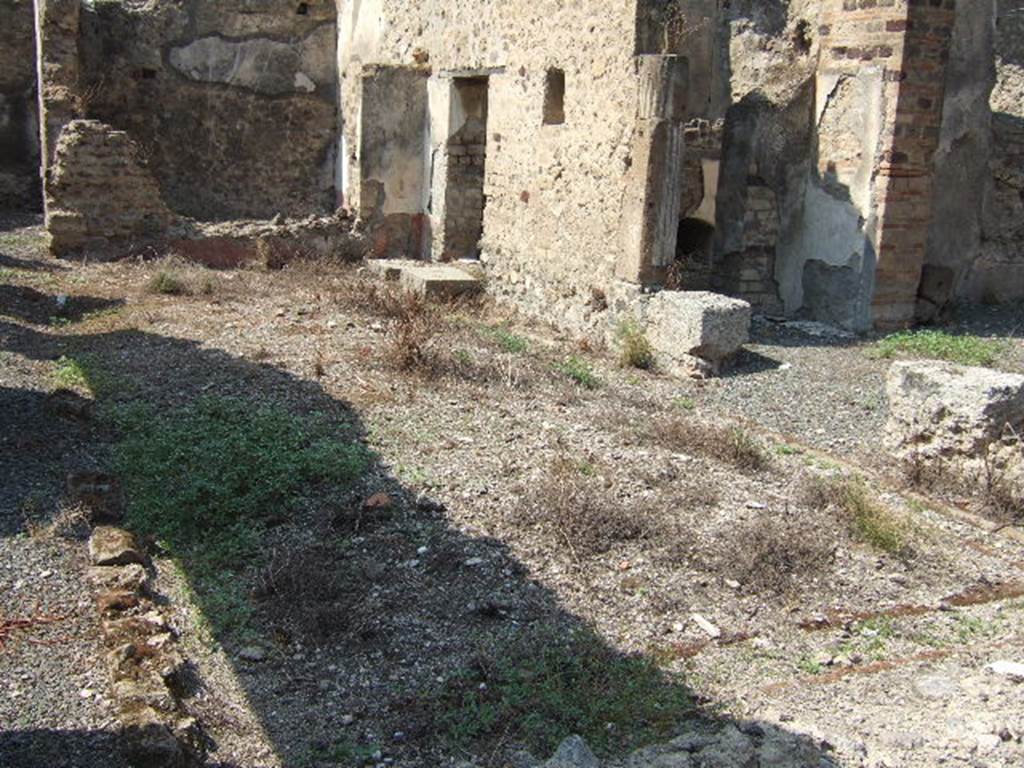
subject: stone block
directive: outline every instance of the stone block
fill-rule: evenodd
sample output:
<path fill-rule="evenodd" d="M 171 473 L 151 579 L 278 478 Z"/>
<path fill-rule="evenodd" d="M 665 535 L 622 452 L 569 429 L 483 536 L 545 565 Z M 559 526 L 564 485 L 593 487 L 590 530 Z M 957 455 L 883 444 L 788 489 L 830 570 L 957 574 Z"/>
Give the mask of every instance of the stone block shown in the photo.
<path fill-rule="evenodd" d="M 118 528 L 106 526 L 100 526 L 94 530 L 88 544 L 89 555 L 93 566 L 123 566 L 133 564 L 146 564 L 146 557 L 140 550 L 133 535 L 127 531 Z"/>
<path fill-rule="evenodd" d="M 902 456 L 917 455 L 924 458 L 960 459 L 966 462 L 984 457 L 990 446 L 1001 446 L 1005 438 L 1011 440 L 1024 432 L 1024 376 L 936 361 L 903 361 L 892 364 L 887 379 L 889 414 L 886 436 L 889 446 Z"/>
<path fill-rule="evenodd" d="M 399 281 L 404 270 L 411 268 L 424 266 L 425 262 L 405 259 L 367 259 L 366 264 L 370 272 L 381 277 L 387 281 Z"/>
<path fill-rule="evenodd" d="M 403 270 L 401 277 L 401 285 L 408 290 L 425 298 L 451 298 L 476 293 L 482 289 L 482 283 L 462 270 L 447 266 L 434 265 L 414 267 Z"/>
<path fill-rule="evenodd" d="M 652 296 L 647 306 L 645 328 L 647 336 L 659 359 L 671 368 L 692 368 L 693 358 L 699 358 L 716 367 L 736 354 L 749 338 L 752 310 L 748 302 L 708 292 L 685 292 L 665 291 Z"/>

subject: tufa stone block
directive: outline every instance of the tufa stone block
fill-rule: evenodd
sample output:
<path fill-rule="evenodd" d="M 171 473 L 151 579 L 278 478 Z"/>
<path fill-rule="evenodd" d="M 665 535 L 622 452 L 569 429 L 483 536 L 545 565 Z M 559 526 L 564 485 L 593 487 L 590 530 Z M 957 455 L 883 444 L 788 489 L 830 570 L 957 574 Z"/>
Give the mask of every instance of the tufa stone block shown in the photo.
<path fill-rule="evenodd" d="M 651 297 L 646 312 L 646 334 L 658 357 L 671 368 L 684 369 L 692 368 L 692 357 L 700 358 L 716 368 L 735 355 L 748 340 L 752 314 L 752 309 L 748 302 L 709 292 L 686 292 L 664 291 Z"/>
<path fill-rule="evenodd" d="M 474 294 L 481 290 L 482 283 L 462 270 L 447 266 L 422 266 L 403 270 L 401 277 L 401 286 L 425 298 L 442 299 Z"/>

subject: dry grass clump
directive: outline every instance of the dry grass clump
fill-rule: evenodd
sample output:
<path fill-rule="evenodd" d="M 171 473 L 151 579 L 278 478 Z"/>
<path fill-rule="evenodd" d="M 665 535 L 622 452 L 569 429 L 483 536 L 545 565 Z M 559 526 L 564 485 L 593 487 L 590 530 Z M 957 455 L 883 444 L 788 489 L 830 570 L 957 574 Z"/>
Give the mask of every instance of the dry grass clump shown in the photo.
<path fill-rule="evenodd" d="M 980 513 L 1000 523 L 1014 525 L 1024 521 L 1024 474 L 1007 471 L 1007 460 L 989 445 L 979 462 L 956 461 L 937 456 L 927 456 L 917 451 L 904 460 L 902 467 L 904 480 L 908 486 L 916 490 L 948 497 L 973 500 Z M 1024 467 L 1024 454 L 1020 461 Z"/>
<path fill-rule="evenodd" d="M 174 296 L 186 295 L 189 291 L 188 285 L 183 277 L 176 271 L 169 269 L 161 269 L 152 276 L 147 282 L 145 288 L 146 292 L 156 294 Z"/>
<path fill-rule="evenodd" d="M 542 476 L 525 495 L 523 508 L 519 516 L 520 522 L 533 526 L 568 549 L 575 560 L 606 553 L 620 543 L 650 538 L 657 532 L 657 522 L 651 510 L 639 507 L 625 508 L 613 498 L 613 494 L 596 475 L 563 455 L 553 461 Z"/>
<path fill-rule="evenodd" d="M 144 291 L 150 294 L 169 296 L 208 296 L 217 292 L 218 284 L 208 270 L 197 268 L 178 256 L 172 255 L 162 260 L 159 269 L 145 282 Z"/>
<path fill-rule="evenodd" d="M 48 541 L 64 537 L 74 537 L 85 534 L 89 529 L 90 512 L 84 505 L 74 504 L 60 507 L 53 518 L 45 521 L 29 514 L 29 509 L 23 504 L 23 511 L 26 515 L 25 526 L 30 537 L 37 541 Z"/>
<path fill-rule="evenodd" d="M 884 505 L 869 489 L 863 479 L 814 475 L 804 481 L 802 495 L 804 502 L 813 508 L 830 511 L 838 516 L 847 526 L 851 534 L 865 543 L 883 552 L 905 558 L 912 556 L 910 541 L 912 531 L 909 522 Z"/>
<path fill-rule="evenodd" d="M 743 525 L 736 533 L 734 543 L 725 554 L 719 556 L 718 569 L 724 573 L 731 573 L 733 578 L 752 591 L 782 594 L 787 592 L 800 582 L 822 572 L 834 562 L 837 546 L 832 538 L 830 529 L 811 520 L 799 520 L 766 515 Z"/>
<path fill-rule="evenodd" d="M 741 427 L 712 424 L 687 417 L 664 417 L 652 421 L 646 431 L 646 438 L 672 451 L 709 457 L 725 462 L 745 471 L 759 471 L 769 468 L 772 458 L 757 440 Z"/>

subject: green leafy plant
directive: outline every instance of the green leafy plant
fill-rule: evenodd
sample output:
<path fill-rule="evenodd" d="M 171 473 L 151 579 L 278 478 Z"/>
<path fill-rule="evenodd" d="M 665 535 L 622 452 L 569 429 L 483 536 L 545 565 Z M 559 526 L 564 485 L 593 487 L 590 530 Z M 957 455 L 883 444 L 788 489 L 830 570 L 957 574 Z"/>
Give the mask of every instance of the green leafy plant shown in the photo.
<path fill-rule="evenodd" d="M 123 481 L 127 497 L 127 521 L 139 533 L 157 538 L 184 566 L 200 599 L 216 608 L 210 622 L 217 628 L 236 628 L 246 617 L 244 589 L 224 572 L 237 571 L 261 556 L 261 536 L 268 522 L 285 519 L 313 485 L 346 486 L 357 480 L 367 462 L 365 449 L 343 436 L 325 419 L 295 417 L 279 406 L 256 406 L 236 399 L 206 398 L 189 407 L 165 413 L 137 404 L 115 408 L 113 417 L 123 437 L 114 450 L 114 468 Z"/>
<path fill-rule="evenodd" d="M 57 366 L 53 376 L 55 384 L 62 388 L 83 391 L 91 391 L 88 374 L 85 366 L 81 360 L 63 356 L 57 360 Z"/>
<path fill-rule="evenodd" d="M 654 351 L 642 328 L 633 320 L 626 320 L 621 323 L 617 329 L 616 333 L 620 346 L 620 361 L 623 366 L 647 370 L 653 369 L 656 361 Z"/>
<path fill-rule="evenodd" d="M 876 342 L 869 350 L 869 355 L 878 358 L 890 359 L 900 357 L 924 358 L 942 360 L 966 365 L 983 366 L 992 366 L 1007 352 L 1008 344 L 1001 340 L 987 339 L 970 335 L 955 335 L 944 331 L 924 329 L 926 330 L 905 331 L 892 334 Z"/>
<path fill-rule="evenodd" d="M 692 698 L 683 686 L 667 678 L 652 660 L 643 656 L 623 655 L 608 647 L 592 630 L 582 629 L 562 637 L 550 630 L 537 632 L 510 647 L 481 654 L 474 665 L 459 672 L 429 698 L 436 726 L 456 747 L 468 750 L 495 748 L 508 741 L 524 744 L 537 754 L 550 754 L 565 737 L 579 733 L 597 753 L 605 755 L 625 752 L 666 737 L 693 708 Z"/>
<path fill-rule="evenodd" d="M 558 371 L 571 379 L 585 389 L 594 390 L 600 388 L 602 384 L 601 380 L 594 372 L 591 366 L 585 361 L 575 356 L 570 356 L 555 366 Z"/>
<path fill-rule="evenodd" d="M 527 339 L 512 332 L 503 326 L 497 326 L 488 329 L 487 333 L 498 345 L 504 351 L 511 354 L 522 354 L 528 351 L 529 345 Z"/>

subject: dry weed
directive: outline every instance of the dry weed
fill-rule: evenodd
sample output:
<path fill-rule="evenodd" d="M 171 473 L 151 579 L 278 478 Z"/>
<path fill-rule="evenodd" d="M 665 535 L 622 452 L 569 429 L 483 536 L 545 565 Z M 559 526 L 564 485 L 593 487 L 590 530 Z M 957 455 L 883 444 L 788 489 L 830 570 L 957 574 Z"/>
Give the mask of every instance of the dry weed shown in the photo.
<path fill-rule="evenodd" d="M 38 541 L 49 541 L 59 537 L 71 536 L 88 528 L 90 516 L 89 510 L 82 505 L 73 505 L 71 506 L 62 506 L 51 520 L 44 522 L 34 519 L 27 519 L 25 523 L 26 529 L 31 538 Z"/>
<path fill-rule="evenodd" d="M 648 508 L 625 508 L 614 500 L 613 495 L 596 476 L 565 456 L 559 456 L 547 469 L 543 475 L 524 496 L 524 506 L 519 517 L 523 523 L 537 527 L 567 549 L 575 560 L 606 553 L 619 543 L 646 539 L 656 534 L 658 527 L 655 515 Z"/>
<path fill-rule="evenodd" d="M 414 293 L 403 292 L 394 299 L 389 309 L 393 321 L 387 337 L 385 356 L 389 363 L 398 370 L 406 372 L 435 373 L 438 366 L 438 357 L 433 344 L 440 325 L 440 319 L 432 306 Z"/>
<path fill-rule="evenodd" d="M 798 582 L 806 580 L 823 571 L 834 561 L 837 545 L 832 539 L 830 529 L 814 521 L 766 515 L 744 525 L 736 531 L 735 540 L 726 554 L 719 554 L 717 564 L 719 572 L 728 574 L 752 591 L 782 594 L 793 588 Z"/>
<path fill-rule="evenodd" d="M 371 633 L 372 621 L 377 608 L 371 599 L 374 585 L 374 576 L 358 564 L 347 560 L 340 563 L 338 554 L 331 547 L 315 545 L 302 550 L 275 553 L 270 562 L 258 575 L 254 595 L 264 603 L 266 609 L 279 627 L 319 642 L 340 635 L 366 636 Z"/>
<path fill-rule="evenodd" d="M 662 417 L 652 421 L 645 430 L 647 439 L 675 452 L 704 456 L 728 463 L 739 469 L 747 471 L 759 471 L 770 467 L 771 458 L 758 441 L 741 427 L 716 425 L 684 417 Z"/>

